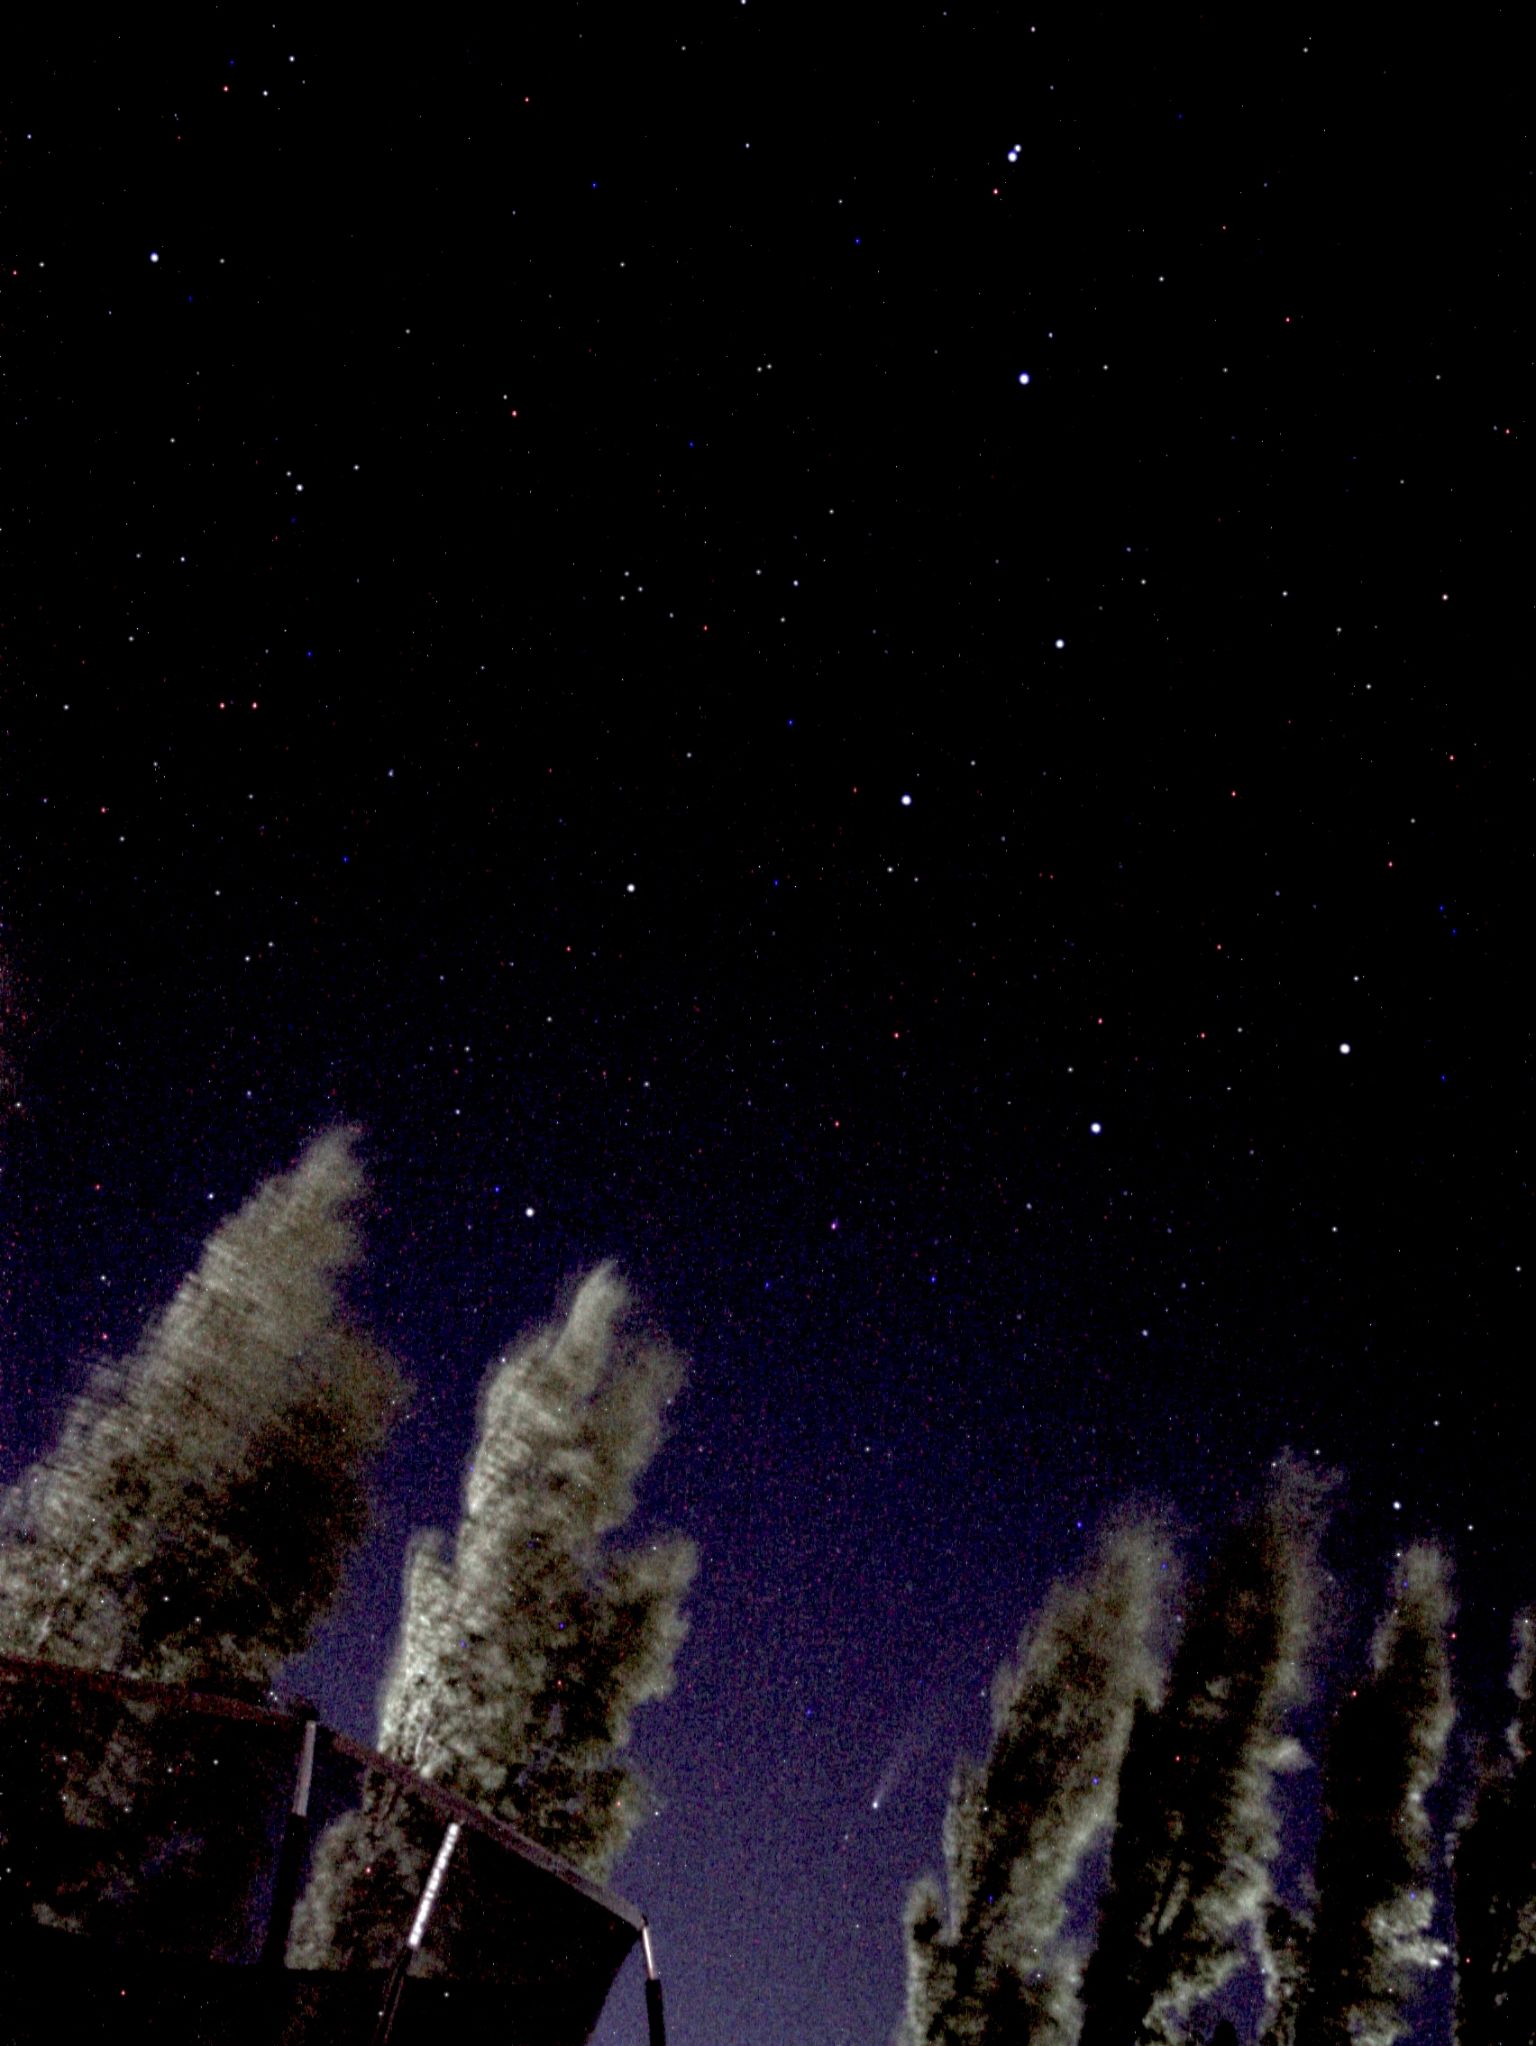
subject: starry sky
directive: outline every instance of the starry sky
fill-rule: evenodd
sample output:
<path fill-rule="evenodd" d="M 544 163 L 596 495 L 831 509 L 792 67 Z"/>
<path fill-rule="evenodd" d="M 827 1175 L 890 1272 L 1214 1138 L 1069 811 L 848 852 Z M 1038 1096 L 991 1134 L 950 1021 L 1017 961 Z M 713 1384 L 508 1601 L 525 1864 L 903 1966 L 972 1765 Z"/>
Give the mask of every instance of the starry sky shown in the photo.
<path fill-rule="evenodd" d="M 948 1768 L 985 1736 L 987 1684 L 1036 1600 L 1121 1499 L 1160 1499 L 1199 1555 L 1287 1442 L 1349 1474 L 1334 1536 L 1341 1657 L 1355 1651 L 1394 1545 L 1429 1532 L 1454 1548 L 1466 1728 L 1496 1729 L 1510 1615 L 1534 1595 L 1525 1234 L 1528 1033 L 1513 966 L 1529 881 L 1523 406 L 1513 15 L 1493 9 L 1420 42 L 1272 9 L 1144 22 L 1090 9 L 927 8 L 877 22 L 736 1 L 663 10 L 566 7 L 506 26 L 424 17 L 400 37 L 212 10 L 191 27 L 56 31 L 4 77 L 6 454 L 0 485 L 0 878 L 6 1114 L 0 1170 L 0 1478 L 40 1449 L 91 1360 L 126 1349 L 218 1218 L 328 1121 L 359 1119 L 377 1192 L 362 1305 L 407 1365 L 416 1398 L 380 1468 L 378 1534 L 301 1682 L 337 1725 L 366 1738 L 410 1529 L 452 1522 L 480 1374 L 576 1268 L 612 1254 L 694 1362 L 641 1516 L 694 1537 L 703 1557 L 676 1694 L 638 1728 L 659 1811 L 615 1879 L 654 1921 L 676 2046 L 883 2046 L 900 2005 L 900 1894 L 936 1857 Z M 640 2037 L 639 1982 L 624 1980 L 600 2046 Z"/>

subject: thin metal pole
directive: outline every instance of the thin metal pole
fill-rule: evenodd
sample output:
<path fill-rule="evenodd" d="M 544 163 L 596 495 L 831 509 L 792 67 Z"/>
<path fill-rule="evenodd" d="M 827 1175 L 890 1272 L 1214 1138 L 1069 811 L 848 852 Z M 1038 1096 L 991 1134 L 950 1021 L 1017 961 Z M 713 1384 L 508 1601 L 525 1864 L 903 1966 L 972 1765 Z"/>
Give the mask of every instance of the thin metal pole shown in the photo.
<path fill-rule="evenodd" d="M 388 2046 L 403 1995 L 405 1981 L 412 1961 L 422 1942 L 450 1860 L 462 1829 L 461 1823 L 455 1820 L 447 1827 L 419 1901 L 407 1939 L 398 1954 L 387 1981 L 371 2046 Z"/>
<path fill-rule="evenodd" d="M 665 2018 L 662 1985 L 656 1965 L 648 1920 L 642 1920 L 641 1935 L 646 1973 L 645 1990 L 649 2046 L 666 2046 Z"/>
<path fill-rule="evenodd" d="M 293 1795 L 278 1856 L 271 1907 L 261 1959 L 261 1967 L 280 1971 L 284 1966 L 287 1946 L 309 1832 L 308 1813 L 316 1747 L 317 1721 L 305 1720 Z"/>

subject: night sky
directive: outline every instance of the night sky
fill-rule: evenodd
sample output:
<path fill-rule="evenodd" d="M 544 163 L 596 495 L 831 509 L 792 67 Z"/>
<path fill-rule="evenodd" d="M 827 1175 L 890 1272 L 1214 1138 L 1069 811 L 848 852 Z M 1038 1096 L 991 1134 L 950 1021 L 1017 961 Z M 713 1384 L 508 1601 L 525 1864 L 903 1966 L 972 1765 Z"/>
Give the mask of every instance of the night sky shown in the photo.
<path fill-rule="evenodd" d="M 1524 281 L 1513 10 L 1351 39 L 1288 8 L 1128 21 L 1082 9 L 789 10 L 732 5 L 550 10 L 507 29 L 425 14 L 401 34 L 219 16 L 114 34 L 72 25 L 4 68 L 0 929 L 12 1109 L 0 1139 L 0 1479 L 40 1450 L 91 1360 L 126 1350 L 219 1218 L 329 1121 L 360 1120 L 376 1193 L 363 1304 L 416 1386 L 380 1472 L 378 1536 L 297 1688 L 366 1738 L 410 1529 L 452 1524 L 480 1374 L 578 1268 L 611 1254 L 694 1362 L 641 1514 L 696 1539 L 703 1559 L 676 1693 L 637 1732 L 660 1808 L 615 1880 L 653 1919 L 676 2046 L 883 2046 L 900 2007 L 900 1894 L 934 1863 L 951 1761 L 985 1737 L 987 1683 L 1039 1596 L 1122 1499 L 1162 1500 L 1198 1559 L 1285 1443 L 1342 1468 L 1335 1660 L 1356 1656 L 1395 1546 L 1428 1532 L 1454 1548 L 1465 1733 L 1497 1730 L 1511 1614 L 1536 1594 L 1525 1230 L 1528 1010 L 1514 983 L 1530 887 Z M 600 2040 L 641 2037 L 639 1981 L 624 1978 Z"/>

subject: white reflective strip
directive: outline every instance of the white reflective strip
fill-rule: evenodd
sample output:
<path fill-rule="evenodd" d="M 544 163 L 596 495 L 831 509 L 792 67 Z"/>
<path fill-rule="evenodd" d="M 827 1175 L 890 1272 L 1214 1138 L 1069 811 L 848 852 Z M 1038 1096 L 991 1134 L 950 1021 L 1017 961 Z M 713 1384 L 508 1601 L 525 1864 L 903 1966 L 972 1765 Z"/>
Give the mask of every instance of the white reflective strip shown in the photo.
<path fill-rule="evenodd" d="M 647 1978 L 656 1979 L 658 1973 L 655 1962 L 649 1926 L 647 1922 L 642 1922 L 641 1933 Z"/>
<path fill-rule="evenodd" d="M 313 1720 L 307 1720 L 304 1727 L 299 1767 L 291 1810 L 296 1817 L 306 1817 L 311 1788 L 316 1745 L 317 1723 Z"/>
<path fill-rule="evenodd" d="M 437 1898 L 448 1864 L 461 1830 L 461 1822 L 452 1822 L 448 1827 L 438 1851 L 425 1888 L 422 1894 L 408 1938 L 408 1946 L 414 1950 L 421 1946 L 426 1927 Z"/>

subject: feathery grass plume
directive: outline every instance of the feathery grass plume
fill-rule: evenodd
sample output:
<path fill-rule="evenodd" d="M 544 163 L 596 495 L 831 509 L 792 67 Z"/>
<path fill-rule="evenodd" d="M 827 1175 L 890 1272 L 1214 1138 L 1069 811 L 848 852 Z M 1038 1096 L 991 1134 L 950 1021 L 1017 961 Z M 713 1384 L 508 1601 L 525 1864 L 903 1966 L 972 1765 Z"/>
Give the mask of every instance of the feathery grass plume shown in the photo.
<path fill-rule="evenodd" d="M 366 1520 L 365 1466 L 381 1439 L 401 1387 L 390 1362 L 345 1316 L 341 1287 L 361 1253 L 354 1213 L 363 1186 L 353 1132 L 340 1127 L 313 1140 L 292 1170 L 268 1180 L 208 1241 L 199 1263 L 127 1361 L 100 1374 L 75 1404 L 56 1447 L 7 1496 L 0 1514 L 0 1648 L 6 1652 L 248 1695 L 263 1693 L 282 1664 L 303 1649 L 332 1600 Z"/>
<path fill-rule="evenodd" d="M 605 1875 L 642 1817 L 642 1785 L 620 1758 L 636 1707 L 669 1691 L 685 1625 L 681 1606 L 695 1566 L 691 1543 L 670 1539 L 623 1550 L 609 1539 L 632 1514 L 636 1483 L 658 1446 L 663 1409 L 680 1382 L 681 1360 L 632 1324 L 627 1288 L 606 1263 L 585 1276 L 566 1318 L 503 1358 L 487 1376 L 454 1550 L 433 1533 L 416 1538 L 408 1556 L 398 1645 L 380 1699 L 378 1746 L 594 1876 Z M 290 1953 L 298 1966 L 353 1966 L 382 1951 L 381 1919 L 395 1926 L 397 1899 L 414 1895 L 427 1842 L 413 1837 L 408 1816 L 383 1794 L 326 1838 L 296 1924 Z M 444 1966 L 450 1941 L 434 1923 L 434 1952 Z"/>
<path fill-rule="evenodd" d="M 326 1133 L 213 1233 L 198 1264 L 127 1361 L 101 1374 L 75 1404 L 57 1445 L 6 1498 L 0 1528 L 0 1647 L 6 1652 L 250 1697 L 264 1694 L 284 1662 L 303 1649 L 333 1598 L 366 1519 L 365 1462 L 377 1446 L 400 1387 L 392 1366 L 345 1317 L 341 1288 L 361 1248 L 353 1216 L 363 1182 L 350 1130 Z M 289 1766 L 264 1744 L 224 1747 L 212 1797 L 207 1725 L 142 1704 L 74 1706 L 66 1755 L 57 1759 L 25 1691 L 6 1700 L 6 1768 L 0 1772 L 0 1862 L 25 1863 L 36 1878 L 20 1905 L 42 1922 L 131 1941 L 145 1930 L 209 1953 L 241 1922 L 250 1883 L 265 1854 L 272 1768 Z M 33 1852 L 64 1820 L 75 1858 L 43 1881 Z"/>
<path fill-rule="evenodd" d="M 1308 1910 L 1295 1908 L 1278 1896 L 1273 1896 L 1266 1913 L 1265 1940 L 1271 1969 L 1263 2046 L 1296 2046 L 1298 2023 L 1306 1986 L 1307 1951 L 1312 1922 Z"/>
<path fill-rule="evenodd" d="M 1077 1958 L 1061 1942 L 1068 1892 L 1090 1847 L 1112 1818 L 1117 1777 L 1137 1702 L 1153 1694 L 1158 1676 L 1148 1641 L 1162 1553 L 1151 1526 L 1128 1521 L 1109 1533 L 1082 1577 L 1057 1586 L 1020 1644 L 1018 1660 L 1000 1670 L 993 1686 L 993 1739 L 983 1764 L 960 1761 L 952 1783 L 944 1833 L 947 1898 L 930 1878 L 913 1885 L 906 1908 L 907 2000 L 897 2046 L 1024 2046 L 1069 2045 L 1076 2033 Z"/>
<path fill-rule="evenodd" d="M 1457 2046 L 1527 2046 L 1536 2036 L 1536 1611 L 1526 1610 L 1515 1622 L 1515 1657 L 1509 1681 L 1518 1704 L 1507 1733 L 1507 1754 L 1485 1769 L 1455 1843 L 1454 1878 L 1458 1960 L 1457 1997 Z"/>
<path fill-rule="evenodd" d="M 1439 1772 L 1453 1719 L 1448 1639 L 1452 1608 L 1446 1561 L 1437 1548 L 1422 1543 L 1406 1550 L 1393 1572 L 1393 1598 L 1372 1643 L 1370 1671 L 1345 1702 L 1332 1728 L 1324 1775 L 1324 1813 L 1317 1860 L 1318 1907 L 1308 1966 L 1308 1986 L 1296 2034 L 1301 2046 L 1390 2046 L 1409 2029 L 1406 2005 L 1424 1971 L 1440 1966 L 1447 1950 L 1428 1933 L 1434 1910 L 1432 1834 L 1423 1801 Z"/>
<path fill-rule="evenodd" d="M 1272 1779 L 1304 1759 L 1285 1726 L 1304 1689 L 1304 1656 L 1315 1615 L 1318 1541 L 1327 1481 L 1295 1458 L 1281 1457 L 1256 1508 L 1224 1541 L 1191 1610 L 1171 1667 L 1166 1700 L 1159 1709 L 1138 1708 L 1121 1774 L 1117 1820 L 1099 1936 L 1085 1973 L 1083 2046 L 1120 2046 L 1178 2036 L 1185 2014 L 1220 1987 L 1251 1953 L 1264 1973 L 1266 1996 L 1273 1996 L 1274 1970 L 1266 1934 L 1278 1837 L 1272 1806 Z"/>

